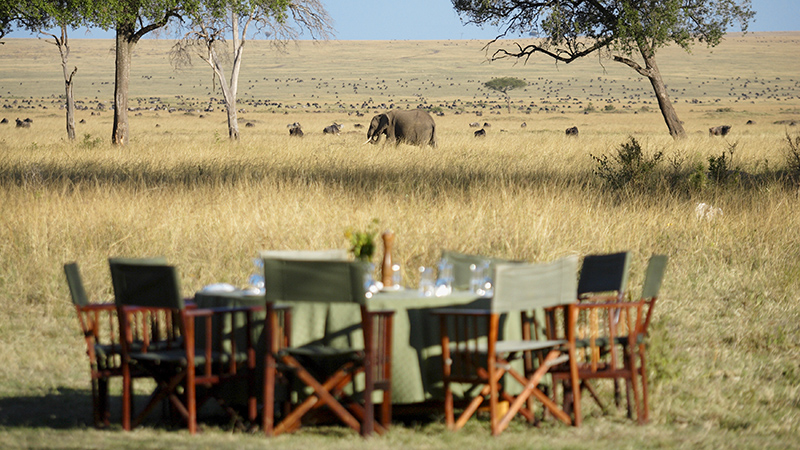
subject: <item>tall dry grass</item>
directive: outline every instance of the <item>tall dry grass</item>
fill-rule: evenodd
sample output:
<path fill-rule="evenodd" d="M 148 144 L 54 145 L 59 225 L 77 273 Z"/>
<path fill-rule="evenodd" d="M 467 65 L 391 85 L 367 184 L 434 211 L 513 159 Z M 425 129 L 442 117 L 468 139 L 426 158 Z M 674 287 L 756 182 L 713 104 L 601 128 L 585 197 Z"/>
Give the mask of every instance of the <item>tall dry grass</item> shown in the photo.
<path fill-rule="evenodd" d="M 679 143 L 653 136 L 641 139 L 646 151 L 661 150 L 679 166 L 661 162 L 656 178 L 644 191 L 612 191 L 593 174 L 595 163 L 588 154 L 609 154 L 627 138 L 624 134 L 570 139 L 552 132 L 532 136 L 511 131 L 476 140 L 443 126 L 438 148 L 361 146 L 362 134 L 312 135 L 300 140 L 279 135 L 235 144 L 188 138 L 141 137 L 124 149 L 89 143 L 64 144 L 43 134 L 37 147 L 4 139 L 0 168 L 2 218 L 0 230 L 0 320 L 4 345 L 0 347 L 0 396 L 9 397 L 88 387 L 83 349 L 62 273 L 63 262 L 80 262 L 90 297 L 98 301 L 112 298 L 106 260 L 110 256 L 163 255 L 178 266 L 186 295 L 212 282 L 227 282 L 242 286 L 254 269 L 250 260 L 261 249 L 346 247 L 345 228 L 366 226 L 373 217 L 397 234 L 395 258 L 403 265 L 406 284 L 415 285 L 414 267 L 434 262 L 443 248 L 532 261 L 626 249 L 634 253 L 632 289 L 637 292 L 647 258 L 653 253 L 668 253 L 670 264 L 655 318 L 650 355 L 652 421 L 675 431 L 688 426 L 759 435 L 797 436 L 800 426 L 799 313 L 796 295 L 800 286 L 798 189 L 780 178 L 782 152 L 781 135 L 740 136 L 733 162 L 747 175 L 725 186 L 689 184 L 695 165 L 727 149 L 724 142 L 697 135 Z M 714 221 L 699 220 L 694 213 L 698 202 L 707 202 L 724 211 Z M 589 407 L 590 415 L 601 421 L 599 410 Z"/>

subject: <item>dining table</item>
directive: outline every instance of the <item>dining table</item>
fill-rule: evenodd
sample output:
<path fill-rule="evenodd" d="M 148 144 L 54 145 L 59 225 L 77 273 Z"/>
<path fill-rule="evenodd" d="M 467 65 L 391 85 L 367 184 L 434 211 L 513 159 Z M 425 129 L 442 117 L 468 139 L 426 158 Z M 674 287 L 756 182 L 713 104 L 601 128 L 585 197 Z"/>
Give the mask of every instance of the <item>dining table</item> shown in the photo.
<path fill-rule="evenodd" d="M 487 309 L 492 298 L 467 291 L 456 290 L 446 296 L 424 295 L 417 289 L 401 289 L 374 292 L 367 300 L 367 308 L 371 310 L 395 310 L 392 332 L 392 404 L 397 405 L 420 404 L 445 398 L 442 377 L 442 357 L 439 318 L 432 310 L 450 307 L 482 309 Z M 358 305 L 311 303 L 292 303 L 291 345 L 298 346 L 320 342 L 330 345 L 363 348 L 363 337 L 360 326 L 360 310 Z M 199 308 L 220 307 L 262 306 L 267 302 L 263 293 L 256 293 L 251 290 L 237 290 L 228 292 L 196 292 L 194 299 Z M 520 339 L 522 335 L 521 320 L 517 317 L 506 317 L 501 333 L 505 339 Z M 257 346 L 257 355 L 264 355 L 266 344 L 261 338 L 263 323 L 254 329 Z M 454 395 L 460 398 L 469 386 L 453 386 Z M 259 356 L 258 370 L 263 370 L 263 358 Z"/>

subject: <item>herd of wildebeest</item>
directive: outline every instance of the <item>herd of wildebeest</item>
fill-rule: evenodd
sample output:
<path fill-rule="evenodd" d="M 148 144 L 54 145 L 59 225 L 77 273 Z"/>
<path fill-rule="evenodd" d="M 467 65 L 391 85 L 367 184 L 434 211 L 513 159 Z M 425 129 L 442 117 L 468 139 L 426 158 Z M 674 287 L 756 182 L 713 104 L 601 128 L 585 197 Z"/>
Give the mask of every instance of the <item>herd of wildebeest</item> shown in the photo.
<path fill-rule="evenodd" d="M 386 136 L 386 142 L 398 144 L 405 143 L 416 145 L 436 145 L 435 136 L 435 121 L 428 111 L 422 109 L 406 110 L 395 109 L 374 116 L 367 132 L 367 143 L 378 143 L 381 135 Z M 481 138 L 487 136 L 487 128 L 491 128 L 491 122 L 469 122 L 468 127 L 480 129 L 473 132 L 474 137 Z M 299 121 L 287 124 L 289 136 L 302 138 L 305 134 Z M 732 125 L 720 125 L 709 128 L 709 136 L 725 136 L 731 131 Z M 322 134 L 338 135 L 342 133 L 343 125 L 336 122 L 322 128 Z M 21 119 L 15 118 L 17 128 L 30 128 L 33 122 L 31 118 Z M 576 137 L 580 134 L 577 126 L 572 126 L 565 129 L 565 135 Z M 355 123 L 352 128 L 359 129 L 364 129 L 363 124 Z M 795 127 L 796 122 L 792 120 L 782 124 Z M 10 123 L 7 118 L 2 118 L 0 124 L 5 125 Z M 246 122 L 245 127 L 255 127 L 254 123 Z M 755 125 L 754 120 L 748 120 L 745 125 Z M 528 127 L 526 122 L 521 122 L 520 128 Z M 81 119 L 80 123 L 85 123 L 85 119 Z"/>

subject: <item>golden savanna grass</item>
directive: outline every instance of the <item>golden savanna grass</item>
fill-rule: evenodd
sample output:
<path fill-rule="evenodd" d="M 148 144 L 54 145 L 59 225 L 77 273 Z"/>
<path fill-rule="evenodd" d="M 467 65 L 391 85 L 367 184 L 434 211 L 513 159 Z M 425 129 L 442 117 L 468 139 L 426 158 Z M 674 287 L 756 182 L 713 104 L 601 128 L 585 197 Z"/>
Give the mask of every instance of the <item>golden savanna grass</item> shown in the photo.
<path fill-rule="evenodd" d="M 5 446 L 42 448 L 175 447 L 436 448 L 474 446 L 476 439 L 489 448 L 576 448 L 591 442 L 602 448 L 698 447 L 703 448 L 787 448 L 800 439 L 800 237 L 799 188 L 786 177 L 787 134 L 798 134 L 789 122 L 800 119 L 800 63 L 792 59 L 800 34 L 733 35 L 714 51 L 666 49 L 660 63 L 690 137 L 680 141 L 670 139 L 644 82 L 610 62 L 584 61 L 574 66 L 485 64 L 478 41 L 417 42 L 413 41 L 301 43 L 278 55 L 262 42 L 249 43 L 242 78 L 242 125 L 242 141 L 228 143 L 223 112 L 208 112 L 210 75 L 200 66 L 175 74 L 167 62 L 167 41 L 141 41 L 134 60 L 131 107 L 131 144 L 123 148 L 110 147 L 111 113 L 94 109 L 78 111 L 79 139 L 66 143 L 63 113 L 56 101 L 62 90 L 55 49 L 37 40 L 9 40 L 0 53 L 0 115 L 13 123 L 0 126 L 0 340 L 0 436 Z M 179 268 L 186 295 L 214 281 L 245 286 L 258 249 L 346 247 L 345 228 L 366 226 L 374 217 L 397 234 L 395 258 L 403 265 L 406 285 L 416 285 L 414 267 L 435 262 L 442 248 L 533 261 L 627 249 L 635 254 L 631 289 L 637 294 L 647 259 L 652 253 L 669 253 L 670 263 L 653 325 L 650 358 L 652 424 L 638 427 L 618 413 L 604 415 L 586 400 L 588 419 L 579 430 L 548 422 L 537 430 L 518 424 L 498 439 L 490 439 L 486 422 L 473 421 L 463 433 L 445 433 L 442 421 L 395 427 L 387 436 L 363 442 L 340 428 L 313 429 L 272 440 L 211 425 L 197 437 L 150 427 L 131 433 L 92 430 L 86 358 L 62 272 L 63 262 L 79 261 L 90 297 L 98 301 L 112 298 L 106 259 L 110 256 L 164 255 Z M 438 147 L 364 146 L 364 128 L 380 104 L 444 106 L 445 115 L 437 118 Z M 665 157 L 640 190 L 611 191 L 595 173 L 595 156 L 612 155 L 632 134 L 650 156 L 661 150 Z M 72 41 L 79 76 L 75 94 L 87 105 L 110 102 L 113 72 L 111 41 Z M 476 89 L 493 76 L 517 76 L 539 84 L 513 94 L 514 110 L 507 114 L 503 98 Z M 708 160 L 732 148 L 733 181 L 723 184 L 707 179 Z M 724 212 L 712 221 L 698 220 L 694 208 L 702 201 Z M 726 138 L 708 137 L 707 128 L 725 123 L 734 126 Z M 472 138 L 472 121 L 490 122 L 485 140 Z M 321 129 L 334 121 L 345 124 L 341 136 L 323 136 Z M 306 138 L 289 138 L 286 123 L 301 122 Z M 376 65 L 368 47 L 396 55 Z M 15 117 L 34 119 L 31 129 L 14 128 Z M 564 129 L 576 124 L 580 137 L 566 138 Z M 597 111 L 583 114 L 590 101 Z"/>

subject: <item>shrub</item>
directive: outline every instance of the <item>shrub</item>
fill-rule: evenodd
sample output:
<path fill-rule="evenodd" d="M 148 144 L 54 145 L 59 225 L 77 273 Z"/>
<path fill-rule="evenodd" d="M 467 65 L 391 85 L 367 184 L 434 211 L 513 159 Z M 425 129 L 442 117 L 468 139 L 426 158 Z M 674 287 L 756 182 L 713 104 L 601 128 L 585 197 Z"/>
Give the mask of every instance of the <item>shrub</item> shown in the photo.
<path fill-rule="evenodd" d="M 787 170 L 790 181 L 796 184 L 800 184 L 800 135 L 791 136 L 787 131 L 786 138 L 788 146 L 785 151 L 785 155 L 787 164 Z"/>
<path fill-rule="evenodd" d="M 79 144 L 80 147 L 87 149 L 92 149 L 97 147 L 102 144 L 102 138 L 99 137 L 93 138 L 90 133 L 85 133 L 83 139 Z"/>
<path fill-rule="evenodd" d="M 729 144 L 728 149 L 719 156 L 711 156 L 708 158 L 709 166 L 708 172 L 710 180 L 714 181 L 717 185 L 726 185 L 737 180 L 738 170 L 733 167 L 733 156 L 737 143 Z"/>
<path fill-rule="evenodd" d="M 597 164 L 594 174 L 601 178 L 605 183 L 614 189 L 618 189 L 630 185 L 637 187 L 643 187 L 656 166 L 663 156 L 663 152 L 657 152 L 650 157 L 646 158 L 639 142 L 633 137 L 629 137 L 628 141 L 622 144 L 611 156 L 605 155 L 598 157 L 590 155 Z"/>

